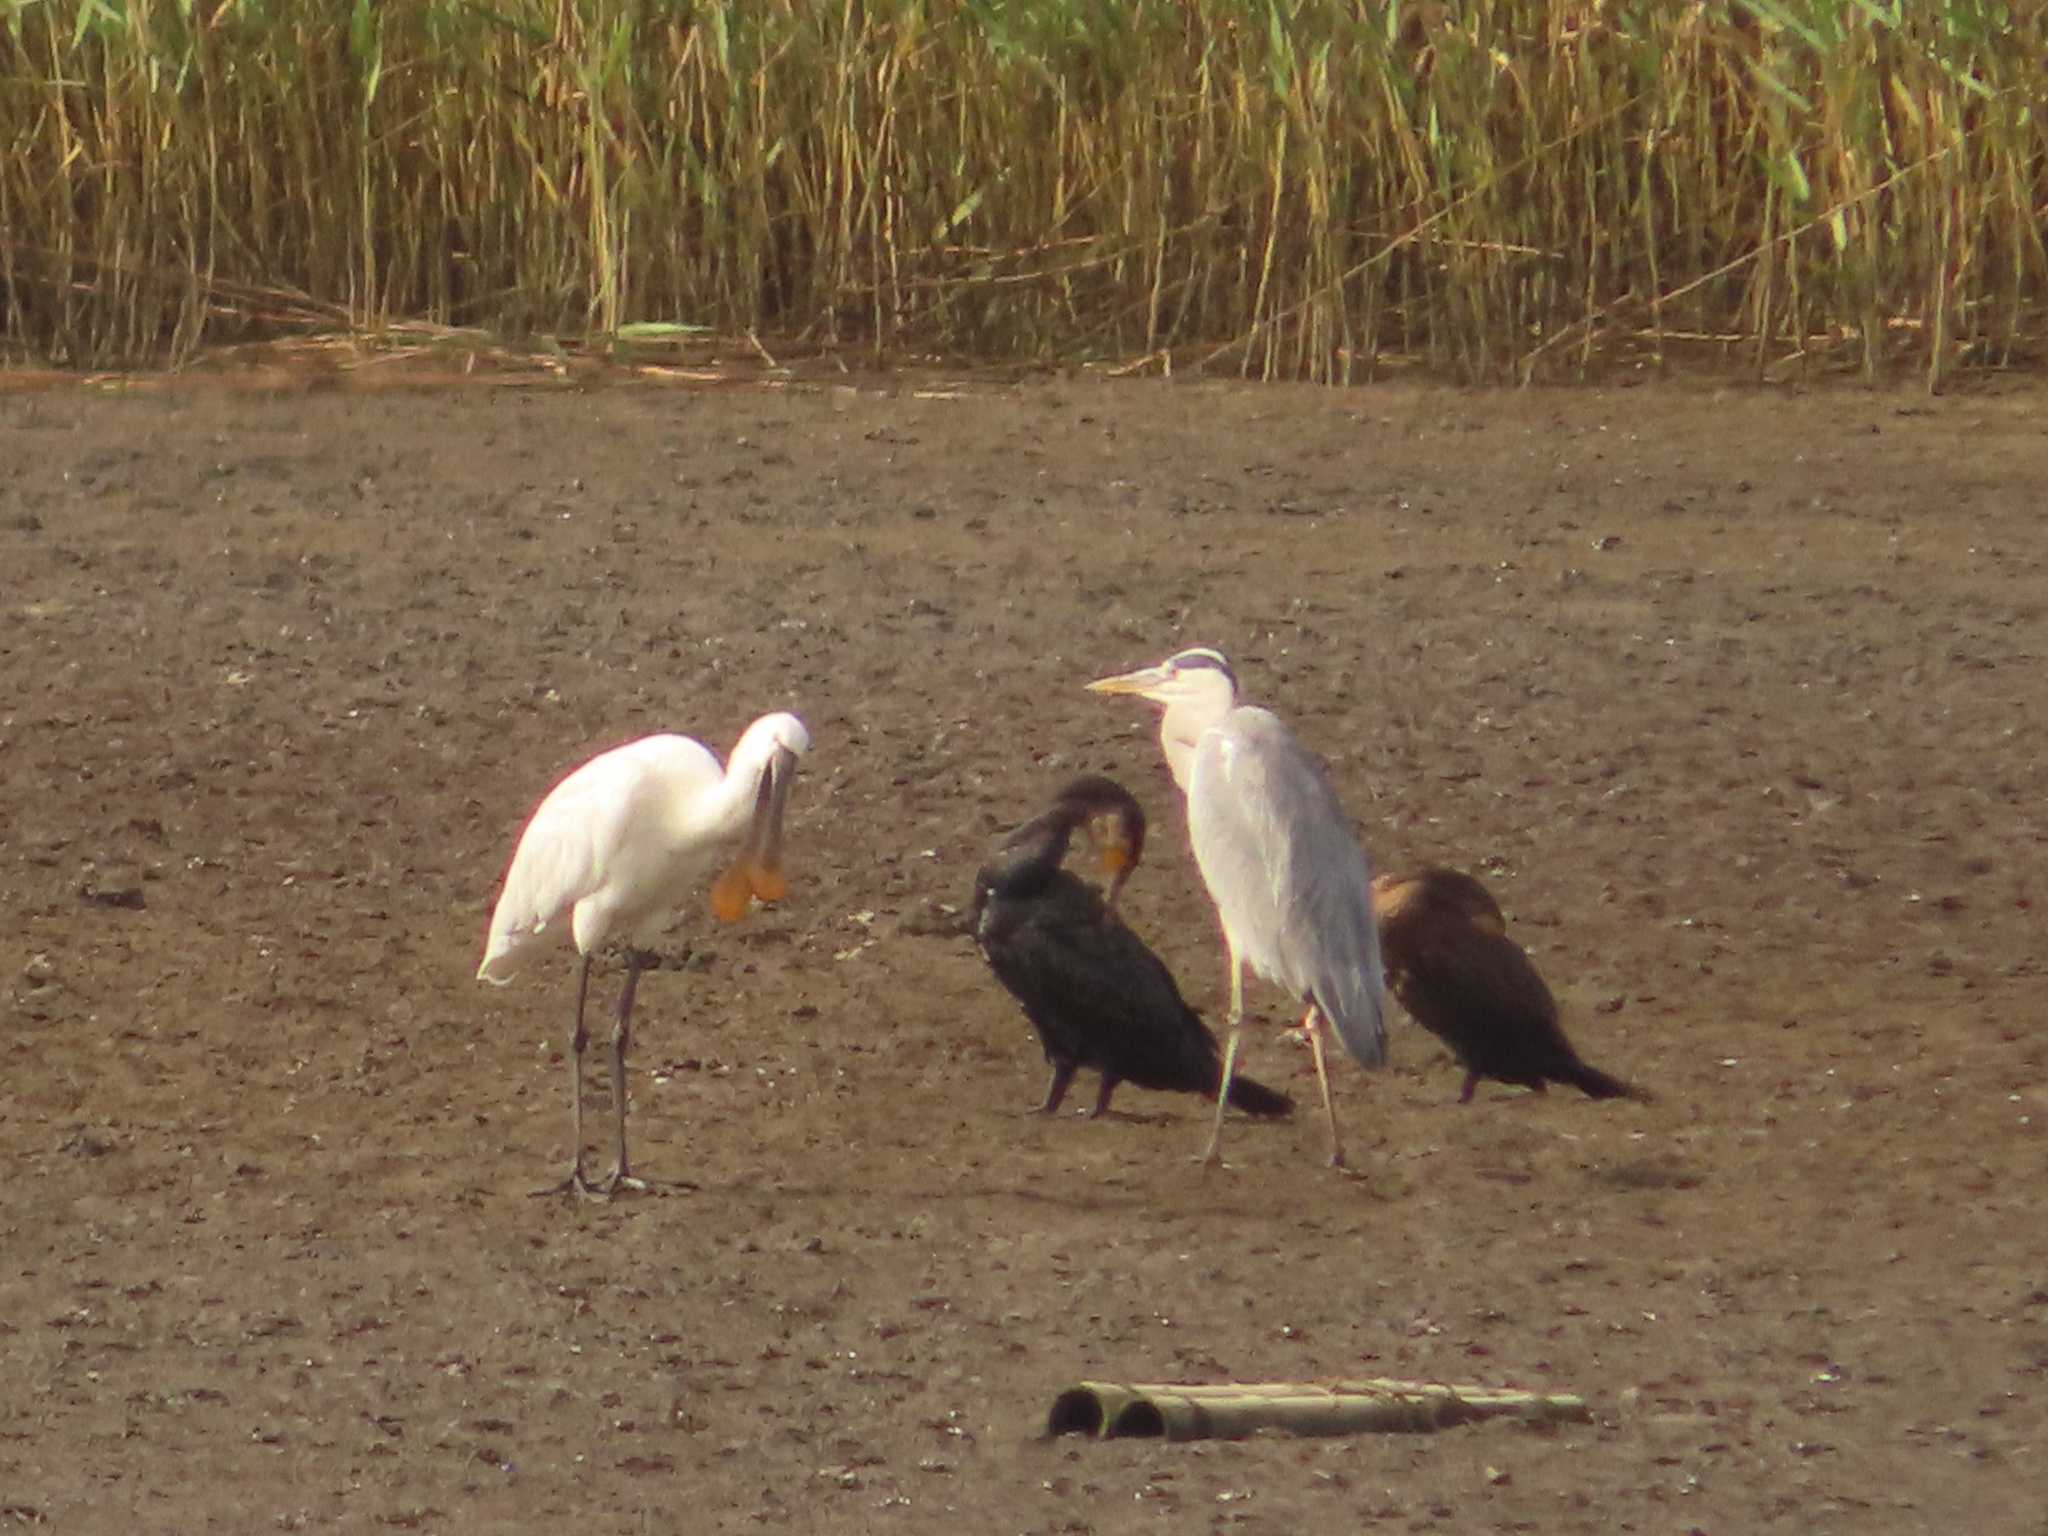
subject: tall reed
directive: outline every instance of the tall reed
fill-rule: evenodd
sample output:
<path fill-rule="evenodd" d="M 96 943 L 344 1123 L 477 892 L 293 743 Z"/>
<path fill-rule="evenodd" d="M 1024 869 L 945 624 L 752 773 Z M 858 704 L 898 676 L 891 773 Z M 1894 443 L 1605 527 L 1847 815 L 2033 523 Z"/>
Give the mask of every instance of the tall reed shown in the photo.
<path fill-rule="evenodd" d="M 1025 359 L 1112 359 L 1331 381 L 1363 377 L 1390 357 L 1419 358 L 1477 377 L 1520 377 L 1703 347 L 1766 366 L 1805 356 L 1942 371 L 2034 357 L 2043 335 L 2048 15 L 1996 0 L 818 0 L 729 5 L 666 0 L 0 0 L 0 316 L 11 351 L 81 366 L 183 357 L 204 343 L 299 329 L 370 332 L 406 323 L 597 341 L 686 326 L 825 345 Z"/>

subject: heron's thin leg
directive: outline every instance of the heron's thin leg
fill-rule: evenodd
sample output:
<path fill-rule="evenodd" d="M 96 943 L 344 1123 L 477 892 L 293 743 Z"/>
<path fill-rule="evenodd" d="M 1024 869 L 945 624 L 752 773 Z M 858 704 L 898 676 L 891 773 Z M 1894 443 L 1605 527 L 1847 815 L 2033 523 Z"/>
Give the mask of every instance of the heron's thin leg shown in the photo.
<path fill-rule="evenodd" d="M 580 969 L 574 1027 L 571 1044 L 572 1074 L 572 1164 L 569 1176 L 559 1183 L 533 1192 L 536 1197 L 565 1193 L 589 1193 L 594 1191 L 583 1170 L 583 1057 L 588 1041 L 585 1019 L 585 1007 L 593 957 L 585 955 Z"/>
<path fill-rule="evenodd" d="M 1480 1080 L 1480 1074 L 1468 1071 L 1463 1083 L 1458 1103 L 1465 1104 L 1471 1103 Z"/>
<path fill-rule="evenodd" d="M 1309 1040 L 1318 1077 L 1331 1139 L 1330 1166 L 1341 1168 L 1346 1165 L 1327 1072 L 1324 1042 L 1325 1025 L 1318 1006 L 1311 1003 L 1304 1016 L 1302 1027 Z"/>
<path fill-rule="evenodd" d="M 1242 963 L 1234 943 L 1229 943 L 1230 995 L 1227 1023 L 1228 1032 L 1216 1102 L 1217 1106 L 1211 1137 L 1202 1159 L 1205 1165 L 1214 1166 L 1222 1162 L 1220 1144 L 1225 1111 L 1233 1079 L 1242 1030 L 1243 1000 Z"/>
<path fill-rule="evenodd" d="M 1068 1059 L 1052 1060 L 1050 1077 L 1044 1101 L 1032 1112 L 1044 1116 L 1050 1116 L 1056 1113 L 1077 1069 L 1076 1064 Z"/>
<path fill-rule="evenodd" d="M 630 1173 L 626 1136 L 627 1092 L 626 1061 L 631 1031 L 631 1019 L 638 979 L 649 958 L 643 951 L 628 950 L 626 976 L 620 994 L 611 1045 L 613 1091 L 615 1115 L 615 1173 L 603 1190 L 614 1194 L 620 1189 L 643 1190 L 648 1186 Z"/>

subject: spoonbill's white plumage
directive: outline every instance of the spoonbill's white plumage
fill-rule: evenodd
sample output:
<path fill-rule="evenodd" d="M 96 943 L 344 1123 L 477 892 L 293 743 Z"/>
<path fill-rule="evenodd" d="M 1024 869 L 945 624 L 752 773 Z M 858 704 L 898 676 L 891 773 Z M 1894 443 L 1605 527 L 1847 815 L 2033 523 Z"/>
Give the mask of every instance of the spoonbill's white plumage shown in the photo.
<path fill-rule="evenodd" d="M 645 1186 L 631 1175 L 627 1151 L 625 1063 L 638 976 L 653 960 L 650 949 L 673 914 L 692 902 L 714 865 L 723 865 L 708 889 L 711 909 L 723 921 L 738 920 L 754 898 L 773 903 L 786 893 L 781 858 L 783 820 L 796 760 L 809 746 L 809 734 L 795 715 L 777 712 L 755 721 L 740 738 L 724 767 L 702 743 L 676 734 L 653 735 L 607 751 L 569 773 L 546 794 L 521 833 L 493 915 L 478 978 L 502 986 L 566 930 L 581 958 L 571 1050 L 574 1151 L 568 1178 L 545 1192 L 606 1193 Z M 584 1007 L 596 954 L 615 942 L 625 950 L 626 966 L 611 1043 L 616 1159 L 613 1175 L 601 1184 L 590 1183 L 583 1170 L 583 1055 L 588 1042 Z"/>

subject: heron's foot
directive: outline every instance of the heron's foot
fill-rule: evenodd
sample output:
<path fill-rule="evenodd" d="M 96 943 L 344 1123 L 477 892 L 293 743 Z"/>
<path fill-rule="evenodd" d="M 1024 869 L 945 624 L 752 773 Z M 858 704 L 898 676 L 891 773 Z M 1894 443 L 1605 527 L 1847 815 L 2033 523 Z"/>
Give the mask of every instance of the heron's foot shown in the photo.
<path fill-rule="evenodd" d="M 674 1192 L 697 1192 L 702 1186 L 687 1180 L 642 1178 L 626 1172 L 617 1172 L 595 1192 L 608 1199 L 621 1194 L 664 1194 Z"/>
<path fill-rule="evenodd" d="M 530 1198 L 545 1198 L 563 1195 L 573 1195 L 583 1198 L 594 1198 L 606 1192 L 603 1187 L 591 1183 L 579 1162 L 567 1177 L 558 1183 L 530 1192 Z"/>
<path fill-rule="evenodd" d="M 1343 1163 L 1333 1163 L 1331 1167 L 1334 1175 L 1340 1178 L 1364 1184 L 1371 1184 L 1374 1176 L 1363 1170 L 1357 1169 Z"/>

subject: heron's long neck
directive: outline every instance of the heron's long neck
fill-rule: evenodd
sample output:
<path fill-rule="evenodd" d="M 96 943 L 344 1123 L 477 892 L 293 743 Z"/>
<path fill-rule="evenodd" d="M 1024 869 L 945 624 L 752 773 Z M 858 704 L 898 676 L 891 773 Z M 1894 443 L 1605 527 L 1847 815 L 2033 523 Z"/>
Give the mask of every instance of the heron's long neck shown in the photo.
<path fill-rule="evenodd" d="M 1161 743 L 1164 754 L 1177 785 L 1185 796 L 1189 787 L 1196 744 L 1204 732 L 1221 721 L 1231 708 L 1230 698 L 1177 702 L 1167 709 L 1161 721 Z"/>

